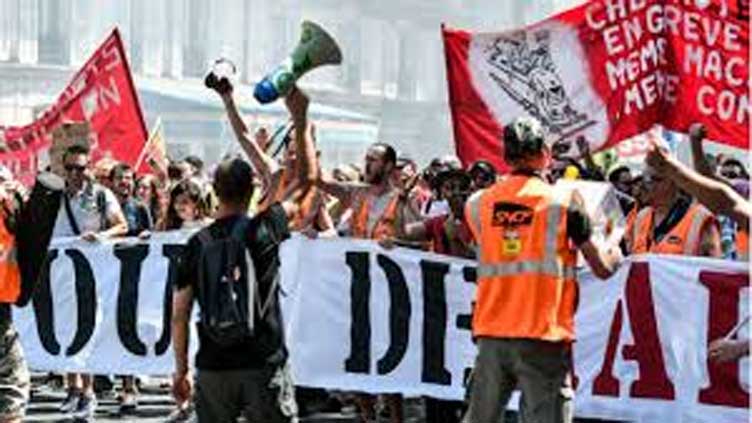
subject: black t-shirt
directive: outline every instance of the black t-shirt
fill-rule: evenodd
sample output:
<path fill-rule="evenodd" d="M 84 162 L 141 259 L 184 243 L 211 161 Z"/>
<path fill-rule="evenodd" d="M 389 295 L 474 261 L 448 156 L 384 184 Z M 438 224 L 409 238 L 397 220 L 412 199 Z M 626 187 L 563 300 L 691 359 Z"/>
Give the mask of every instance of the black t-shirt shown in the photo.
<path fill-rule="evenodd" d="M 127 236 L 136 236 L 146 230 L 151 230 L 153 225 L 149 210 L 143 203 L 133 198 L 130 198 L 121 205 L 123 213 L 128 225 L 128 229 Z"/>
<path fill-rule="evenodd" d="M 256 270 L 258 285 L 257 294 L 262 304 L 271 297 L 268 308 L 263 317 L 255 314 L 254 336 L 239 344 L 231 347 L 219 346 L 203 333 L 201 322 L 197 323 L 199 343 L 195 364 L 198 369 L 211 370 L 228 370 L 260 368 L 267 365 L 276 365 L 286 361 L 287 355 L 284 340 L 282 322 L 277 290 L 270 292 L 273 282 L 279 271 L 279 244 L 289 236 L 288 221 L 285 211 L 279 204 L 275 204 L 265 211 L 253 218 L 247 233 L 247 244 Z M 197 291 L 197 279 L 201 242 L 195 234 L 188 242 L 187 247 L 181 260 L 176 283 L 178 290 L 189 286 L 193 287 L 195 299 Z M 239 216 L 233 216 L 216 220 L 207 229 L 215 239 L 229 236 L 232 229 Z M 201 306 L 199 303 L 199 321 Z"/>

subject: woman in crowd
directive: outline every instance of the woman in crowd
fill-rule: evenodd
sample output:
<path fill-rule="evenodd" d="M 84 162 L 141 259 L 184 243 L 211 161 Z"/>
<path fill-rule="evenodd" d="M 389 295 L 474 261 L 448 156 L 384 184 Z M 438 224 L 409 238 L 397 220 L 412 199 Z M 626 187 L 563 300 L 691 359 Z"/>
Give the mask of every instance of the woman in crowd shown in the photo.
<path fill-rule="evenodd" d="M 179 182 L 171 189 L 169 197 L 169 201 L 164 218 L 159 226 L 160 230 L 175 230 L 201 227 L 210 223 L 209 211 L 204 203 L 204 192 L 200 184 L 197 180 L 188 178 Z M 179 422 L 191 420 L 192 409 L 191 404 L 187 402 L 180 404 L 176 404 L 176 408 L 167 419 L 168 422 Z"/>
<path fill-rule="evenodd" d="M 199 183 L 191 179 L 185 179 L 174 186 L 170 192 L 170 197 L 164 220 L 160 226 L 161 230 L 170 230 L 191 228 L 195 228 L 206 225 L 209 221 L 209 214 L 203 200 L 203 192 Z"/>
<path fill-rule="evenodd" d="M 164 214 L 167 204 L 167 199 L 162 190 L 161 184 L 156 176 L 149 174 L 139 177 L 136 183 L 135 195 L 147 206 L 151 216 L 152 222 L 160 222 L 164 219 Z"/>

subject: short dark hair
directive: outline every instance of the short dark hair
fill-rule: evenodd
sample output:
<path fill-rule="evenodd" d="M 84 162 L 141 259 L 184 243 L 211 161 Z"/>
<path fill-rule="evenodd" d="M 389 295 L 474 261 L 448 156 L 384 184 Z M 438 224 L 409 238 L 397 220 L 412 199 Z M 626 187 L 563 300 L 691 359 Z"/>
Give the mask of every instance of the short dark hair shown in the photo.
<path fill-rule="evenodd" d="M 497 174 L 497 171 L 494 165 L 488 161 L 484 160 L 476 160 L 470 167 L 468 171 L 472 176 L 479 174 L 493 178 L 495 178 Z"/>
<path fill-rule="evenodd" d="M 200 172 L 203 170 L 204 166 L 204 162 L 198 157 L 194 155 L 192 155 L 187 157 L 183 160 L 186 162 L 196 169 L 196 170 Z"/>
<path fill-rule="evenodd" d="M 109 173 L 109 178 L 112 182 L 116 177 L 121 175 L 124 173 L 129 172 L 127 171 L 133 172 L 133 168 L 128 164 L 124 163 L 116 163 L 112 168 Z"/>
<path fill-rule="evenodd" d="M 88 156 L 90 153 L 90 149 L 88 146 L 80 144 L 75 144 L 68 147 L 65 151 L 63 155 L 64 162 L 69 156 L 74 155 L 84 155 Z"/>
<path fill-rule="evenodd" d="M 180 161 L 172 161 L 168 164 L 167 173 L 169 179 L 174 180 L 181 180 L 186 176 L 183 174 L 183 170 L 180 166 Z"/>
<path fill-rule="evenodd" d="M 221 162 L 217 167 L 214 174 L 213 183 L 214 191 L 221 202 L 238 205 L 249 200 L 253 193 L 253 169 L 247 162 L 239 158 L 234 158 Z"/>
<path fill-rule="evenodd" d="M 627 172 L 631 174 L 629 167 L 622 165 L 615 167 L 609 174 L 608 177 L 609 183 L 613 184 L 617 183 L 620 176 L 622 173 Z"/>
<path fill-rule="evenodd" d="M 372 143 L 371 148 L 375 147 L 379 147 L 384 149 L 383 160 L 388 163 L 392 163 L 393 166 L 396 166 L 397 160 L 397 154 L 395 149 L 390 145 L 386 143 L 382 142 L 377 142 L 373 144 Z"/>

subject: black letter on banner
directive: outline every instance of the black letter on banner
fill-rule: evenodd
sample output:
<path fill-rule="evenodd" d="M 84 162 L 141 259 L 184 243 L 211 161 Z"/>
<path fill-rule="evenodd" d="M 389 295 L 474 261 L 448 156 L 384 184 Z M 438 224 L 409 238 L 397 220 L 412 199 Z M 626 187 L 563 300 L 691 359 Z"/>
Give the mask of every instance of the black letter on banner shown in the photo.
<path fill-rule="evenodd" d="M 351 328 L 350 332 L 351 348 L 350 356 L 345 360 L 345 371 L 352 373 L 370 373 L 370 348 L 371 336 L 369 300 L 371 284 L 369 270 L 369 252 L 346 252 L 346 262 L 351 270 L 352 277 L 351 282 Z"/>
<path fill-rule="evenodd" d="M 472 314 L 458 314 L 456 321 L 456 327 L 459 329 L 472 330 Z M 476 268 L 472 267 L 464 267 L 463 270 L 463 278 L 465 282 L 475 284 L 477 281 L 477 277 Z M 472 308 L 474 308 L 474 304 L 473 302 Z"/>
<path fill-rule="evenodd" d="M 52 295 L 51 291 L 50 270 L 52 262 L 58 257 L 58 249 L 49 250 L 41 272 L 39 276 L 40 279 L 32 296 L 32 302 L 39 339 L 44 349 L 51 355 L 59 355 L 61 347 L 55 336 L 54 325 L 54 317 Z"/>
<path fill-rule="evenodd" d="M 390 302 L 389 314 L 390 318 L 390 344 L 386 353 L 377 363 L 377 372 L 382 375 L 387 374 L 394 370 L 402 360 L 406 352 L 409 338 L 409 324 L 411 312 L 409 293 L 403 272 L 395 262 L 386 256 L 379 254 L 376 261 L 385 273 L 389 284 Z"/>
<path fill-rule="evenodd" d="M 114 246 L 114 255 L 121 261 L 120 284 L 117 303 L 117 331 L 122 344 L 127 350 L 136 355 L 145 356 L 147 352 L 147 347 L 138 337 L 137 328 L 138 290 L 142 264 L 148 254 L 149 248 L 148 244 L 127 245 L 119 244 Z"/>
<path fill-rule="evenodd" d="M 422 382 L 446 385 L 451 385 L 451 373 L 444 367 L 445 359 L 445 346 L 447 315 L 447 308 L 445 286 L 445 277 L 450 268 L 449 264 L 425 260 L 421 260 L 421 266 L 423 278 L 423 298 L 424 302 L 423 331 L 423 345 Z"/>
<path fill-rule="evenodd" d="M 66 355 L 71 356 L 79 353 L 90 339 L 94 331 L 97 306 L 96 289 L 96 282 L 90 265 L 86 257 L 80 251 L 73 249 L 69 249 L 64 252 L 73 260 L 75 272 L 75 281 L 77 304 L 77 329 L 72 343 L 66 350 Z"/>
<path fill-rule="evenodd" d="M 171 341 L 171 317 L 172 311 L 173 289 L 175 285 L 175 279 L 177 275 L 177 270 L 179 263 L 179 259 L 185 249 L 185 245 L 164 244 L 162 252 L 163 256 L 169 258 L 169 263 L 167 279 L 165 286 L 163 301 L 163 319 L 162 326 L 163 328 L 161 337 L 155 345 L 155 354 L 158 356 L 162 355 L 169 349 Z"/>
<path fill-rule="evenodd" d="M 457 316 L 456 323 L 456 327 L 459 329 L 472 330 L 472 313 L 470 314 L 461 314 Z M 467 283 L 477 284 L 477 269 L 474 267 L 465 267 L 463 270 L 463 280 Z M 468 387 L 470 378 L 472 373 L 472 368 L 465 368 L 464 375 L 463 386 Z M 474 309 L 475 304 L 474 301 L 471 305 L 471 310 Z M 473 341 L 475 344 L 475 340 L 473 337 Z"/>

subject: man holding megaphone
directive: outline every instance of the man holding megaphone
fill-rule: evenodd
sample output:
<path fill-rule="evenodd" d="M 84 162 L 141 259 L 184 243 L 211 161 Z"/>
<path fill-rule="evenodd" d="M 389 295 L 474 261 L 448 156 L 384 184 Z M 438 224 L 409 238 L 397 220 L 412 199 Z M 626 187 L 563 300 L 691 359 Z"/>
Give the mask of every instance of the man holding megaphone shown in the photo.
<path fill-rule="evenodd" d="M 299 133 L 303 136 L 311 138 L 311 144 L 313 149 L 313 126 L 307 118 L 308 99 L 293 86 L 286 95 L 286 103 L 291 114 L 292 126 L 288 133 L 284 135 L 286 148 L 281 167 L 250 134 L 249 129 L 242 118 L 233 96 L 234 85 L 231 78 L 234 73 L 234 65 L 225 59 L 220 59 L 215 64 L 212 70 L 205 79 L 205 85 L 213 89 L 220 95 L 227 111 L 229 120 L 238 141 L 262 179 L 263 196 L 259 205 L 261 209 L 275 202 L 289 201 L 299 206 L 289 221 L 290 231 L 299 231 L 311 237 L 317 236 L 320 232 L 328 235 L 335 233 L 334 224 L 326 208 L 326 199 L 324 194 L 314 186 L 313 181 L 307 181 L 300 171 L 302 162 L 297 151 L 291 142 Z"/>

